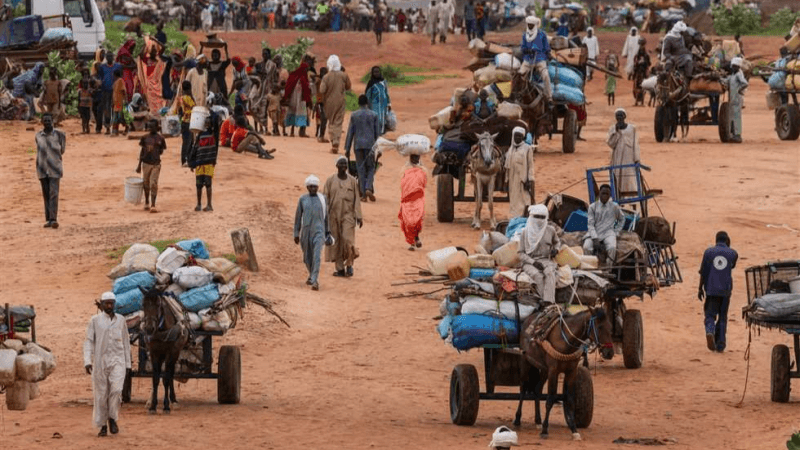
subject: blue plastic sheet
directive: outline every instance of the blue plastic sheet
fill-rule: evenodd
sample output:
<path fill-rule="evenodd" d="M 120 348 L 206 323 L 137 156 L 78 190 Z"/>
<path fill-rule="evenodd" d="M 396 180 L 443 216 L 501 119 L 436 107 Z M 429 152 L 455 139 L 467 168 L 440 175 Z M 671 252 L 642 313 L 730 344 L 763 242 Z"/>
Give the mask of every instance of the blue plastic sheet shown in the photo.
<path fill-rule="evenodd" d="M 511 219 L 506 229 L 505 236 L 510 239 L 519 231 L 520 233 L 524 228 L 527 222 L 527 217 L 517 217 Z"/>
<path fill-rule="evenodd" d="M 580 89 L 584 87 L 584 80 L 582 74 L 577 70 L 561 63 L 551 62 L 548 66 L 548 72 L 552 83 L 557 86 L 560 85 L 564 85 L 575 88 Z"/>
<path fill-rule="evenodd" d="M 469 278 L 478 280 L 482 281 L 486 281 L 492 278 L 496 272 L 496 269 L 484 268 L 471 268 L 469 274 Z"/>
<path fill-rule="evenodd" d="M 195 313 L 212 306 L 215 301 L 219 299 L 219 293 L 216 284 L 212 284 L 189 290 L 179 295 L 179 300 L 188 311 Z"/>
<path fill-rule="evenodd" d="M 186 251 L 190 252 L 195 258 L 204 259 L 209 259 L 209 254 L 205 244 L 202 240 L 198 239 L 179 241 L 176 245 Z"/>
<path fill-rule="evenodd" d="M 115 312 L 124 315 L 133 313 L 142 309 L 144 294 L 138 289 L 132 289 L 116 296 Z"/>
<path fill-rule="evenodd" d="M 514 345 L 518 344 L 519 336 L 515 321 L 488 315 L 476 314 L 454 316 L 451 322 L 451 328 L 453 332 L 453 346 L 459 350 L 465 350 L 490 344 L 505 344 Z"/>
<path fill-rule="evenodd" d="M 560 85 L 556 85 L 553 92 L 553 99 L 557 101 L 563 101 L 573 105 L 581 105 L 585 104 L 585 97 L 583 92 L 579 89 L 562 84 Z"/>
<path fill-rule="evenodd" d="M 117 295 L 127 292 L 134 289 L 138 291 L 138 286 L 148 290 L 154 286 L 156 282 L 155 277 L 148 272 L 144 271 L 142 272 L 138 272 L 122 277 L 118 278 L 114 281 L 113 290 L 114 294 Z"/>

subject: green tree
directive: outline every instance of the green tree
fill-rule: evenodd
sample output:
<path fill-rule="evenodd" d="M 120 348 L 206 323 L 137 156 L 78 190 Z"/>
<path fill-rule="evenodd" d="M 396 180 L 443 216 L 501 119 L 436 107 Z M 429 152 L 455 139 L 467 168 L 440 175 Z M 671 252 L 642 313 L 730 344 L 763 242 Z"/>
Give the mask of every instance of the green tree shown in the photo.
<path fill-rule="evenodd" d="M 266 41 L 262 41 L 262 48 L 269 48 L 273 56 L 277 54 L 281 55 L 283 59 L 283 66 L 290 72 L 296 70 L 301 63 L 302 58 L 314 44 L 314 39 L 309 37 L 299 37 L 294 44 L 285 44 L 275 49 L 271 48 Z"/>
<path fill-rule="evenodd" d="M 49 78 L 50 70 L 55 69 L 58 80 L 69 80 L 64 96 L 64 102 L 66 113 L 72 117 L 78 114 L 78 91 L 79 85 L 82 75 L 77 69 L 75 60 L 61 58 L 60 53 L 56 51 L 53 51 L 48 54 L 48 60 L 43 75 L 44 80 Z"/>
<path fill-rule="evenodd" d="M 759 13 L 752 9 L 740 4 L 741 5 L 735 5 L 730 9 L 720 6 L 713 8 L 712 12 L 713 18 L 714 28 L 717 34 L 722 35 L 741 35 L 756 34 L 760 32 L 761 28 L 761 18 Z"/>

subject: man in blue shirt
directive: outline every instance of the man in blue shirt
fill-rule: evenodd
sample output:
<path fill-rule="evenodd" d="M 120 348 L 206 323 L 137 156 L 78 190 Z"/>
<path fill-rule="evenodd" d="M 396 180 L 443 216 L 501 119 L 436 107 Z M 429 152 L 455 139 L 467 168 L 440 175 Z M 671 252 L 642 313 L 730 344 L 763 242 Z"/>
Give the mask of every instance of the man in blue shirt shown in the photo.
<path fill-rule="evenodd" d="M 362 201 L 375 201 L 373 180 L 375 171 L 375 161 L 371 149 L 380 135 L 380 126 L 377 114 L 369 108 L 369 101 L 366 95 L 360 95 L 358 99 L 359 109 L 352 113 L 346 138 L 345 149 L 346 156 L 349 161 L 351 147 L 355 150 L 359 188 Z"/>
<path fill-rule="evenodd" d="M 716 235 L 716 245 L 707 249 L 704 253 L 700 270 L 700 283 L 698 293 L 698 299 L 705 302 L 704 306 L 706 335 L 708 348 L 712 351 L 724 352 L 726 341 L 725 337 L 728 311 L 732 289 L 732 271 L 738 259 L 738 255 L 736 251 L 730 248 L 730 239 L 726 231 L 719 231 Z"/>
<path fill-rule="evenodd" d="M 521 49 L 523 56 L 523 62 L 519 71 L 520 75 L 526 76 L 532 68 L 539 76 L 544 84 L 544 92 L 549 104 L 552 97 L 552 90 L 547 66 L 547 62 L 549 58 L 550 46 L 546 34 L 540 30 L 540 19 L 535 16 L 527 16 L 526 21 L 527 29 L 523 35 L 521 45 Z"/>
<path fill-rule="evenodd" d="M 100 110 L 103 124 L 106 129 L 105 134 L 110 134 L 110 129 L 112 113 L 113 99 L 114 72 L 122 69 L 121 65 L 114 62 L 114 54 L 111 52 L 105 52 L 106 64 L 96 63 L 96 70 L 98 77 L 102 80 L 101 91 L 101 105 Z"/>

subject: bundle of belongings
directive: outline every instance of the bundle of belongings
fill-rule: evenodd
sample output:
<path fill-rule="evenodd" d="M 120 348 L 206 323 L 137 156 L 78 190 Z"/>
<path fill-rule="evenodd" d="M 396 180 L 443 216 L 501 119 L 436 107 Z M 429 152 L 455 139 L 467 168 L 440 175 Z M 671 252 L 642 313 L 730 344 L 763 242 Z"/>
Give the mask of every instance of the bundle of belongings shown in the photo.
<path fill-rule="evenodd" d="M 169 246 L 162 252 L 148 244 L 135 243 L 124 253 L 121 263 L 112 269 L 107 276 L 113 280 L 113 292 L 116 298 L 115 310 L 126 318 L 129 329 L 138 329 L 144 315 L 142 309 L 144 292 L 154 288 L 163 293 L 174 312 L 188 322 L 189 328 L 210 331 L 224 331 L 234 327 L 238 318 L 238 302 L 227 301 L 241 288 L 241 267 L 226 258 L 211 258 L 204 242 L 199 239 L 181 241 Z"/>
<path fill-rule="evenodd" d="M 0 387 L 6 391 L 6 405 L 9 410 L 26 410 L 29 401 L 38 398 L 39 394 L 38 383 L 44 380 L 56 370 L 56 357 L 46 348 L 21 336 L 14 336 L 14 338 L 5 338 L 11 335 L 8 326 L 9 322 L 16 332 L 28 332 L 35 315 L 33 308 L 23 306 L 12 306 L 7 309 L 0 307 Z"/>
<path fill-rule="evenodd" d="M 794 267 L 785 265 L 773 273 L 766 280 L 762 277 L 756 276 L 754 283 L 749 283 L 752 279 L 748 278 L 748 285 L 755 285 L 761 280 L 761 286 L 766 287 L 761 295 L 755 298 L 743 308 L 743 316 L 749 325 L 772 327 L 793 326 L 800 326 L 800 261 Z M 773 267 L 764 266 L 764 270 L 772 271 Z M 748 269 L 747 274 L 749 278 L 752 269 Z"/>
<path fill-rule="evenodd" d="M 767 82 L 771 90 L 776 92 L 791 91 L 796 91 L 800 90 L 800 18 L 798 18 L 790 34 L 783 45 L 780 50 L 781 58 L 769 64 L 773 71 Z M 774 109 L 779 102 L 771 102 L 768 100 L 769 109 Z"/>
<path fill-rule="evenodd" d="M 472 255 L 468 255 L 465 249 L 450 247 L 428 253 L 428 269 L 434 275 L 446 275 L 454 282 L 450 291 L 440 305 L 442 319 L 437 328 L 440 337 L 457 349 L 462 350 L 489 345 L 518 345 L 519 326 L 528 317 L 558 304 L 563 314 L 577 313 L 602 301 L 606 290 L 624 283 L 626 287 L 651 285 L 655 282 L 647 273 L 647 267 L 639 265 L 646 253 L 641 239 L 636 233 L 624 230 L 619 233 L 612 266 L 601 264 L 596 255 L 585 255 L 581 244 L 588 231 L 566 232 L 548 220 L 548 209 L 543 205 L 535 205 L 529 208 L 529 217 L 511 219 L 505 233 L 484 232 Z M 632 273 L 617 271 L 620 267 L 633 268 Z M 639 279 L 627 281 L 626 276 Z"/>

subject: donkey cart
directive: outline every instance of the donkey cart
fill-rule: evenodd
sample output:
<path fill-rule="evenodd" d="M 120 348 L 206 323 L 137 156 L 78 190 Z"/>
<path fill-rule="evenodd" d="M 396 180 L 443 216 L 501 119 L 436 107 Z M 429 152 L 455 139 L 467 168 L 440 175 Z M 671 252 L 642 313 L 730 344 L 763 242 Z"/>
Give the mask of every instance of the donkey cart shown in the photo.
<path fill-rule="evenodd" d="M 236 404 L 240 403 L 241 378 L 241 355 L 239 346 L 224 345 L 220 347 L 218 356 L 217 373 L 213 373 L 213 336 L 223 336 L 224 331 L 211 331 L 195 330 L 180 355 L 174 376 L 176 380 L 183 381 L 190 379 L 217 379 L 217 399 L 220 404 Z M 137 331 L 131 335 L 131 344 L 138 346 L 138 360 L 133 369 L 126 377 L 123 388 L 122 397 L 123 402 L 130 402 L 132 395 L 132 378 L 137 377 L 152 379 L 153 374 L 149 356 L 143 333 Z M 166 375 L 162 371 L 162 379 Z"/>
<path fill-rule="evenodd" d="M 743 309 L 743 316 L 749 327 L 755 326 L 782 330 L 793 337 L 794 362 L 792 362 L 790 348 L 786 345 L 780 344 L 773 346 L 771 358 L 771 398 L 773 402 L 785 403 L 789 401 L 791 378 L 800 379 L 800 309 L 797 305 L 800 291 L 800 260 L 770 263 L 746 269 L 748 304 Z"/>
<path fill-rule="evenodd" d="M 518 347 L 504 347 L 497 345 L 484 345 L 482 349 L 484 358 L 485 391 L 481 393 L 478 371 L 473 364 L 457 364 L 451 373 L 449 402 L 451 422 L 457 425 L 470 426 L 476 422 L 480 400 L 493 400 L 516 401 L 524 400 L 533 401 L 547 401 L 547 392 L 536 394 L 534 387 L 538 380 L 538 370 L 530 370 L 528 379 L 523 383 L 521 372 L 524 357 Z M 586 367 L 579 366 L 572 390 L 574 394 L 575 424 L 578 428 L 587 428 L 592 422 L 594 401 L 593 384 L 590 372 Z M 496 386 L 513 386 L 521 389 L 522 393 L 502 392 L 495 392 Z M 556 401 L 564 403 L 564 393 L 556 395 Z"/>

